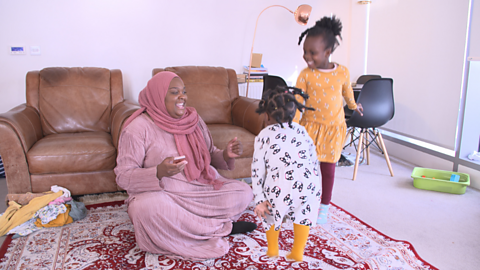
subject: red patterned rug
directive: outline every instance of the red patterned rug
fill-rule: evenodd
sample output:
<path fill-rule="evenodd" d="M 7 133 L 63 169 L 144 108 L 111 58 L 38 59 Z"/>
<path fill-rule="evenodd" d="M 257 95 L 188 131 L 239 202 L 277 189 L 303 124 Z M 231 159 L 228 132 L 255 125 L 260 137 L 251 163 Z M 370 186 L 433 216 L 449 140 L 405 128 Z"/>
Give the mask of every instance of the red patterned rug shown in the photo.
<path fill-rule="evenodd" d="M 305 251 L 304 261 L 300 263 L 286 261 L 284 257 L 293 244 L 292 223 L 284 223 L 280 237 L 280 257 L 272 259 L 265 255 L 267 245 L 264 231 L 261 227 L 247 235 L 228 236 L 231 247 L 228 254 L 220 258 L 203 261 L 187 261 L 174 259 L 141 251 L 135 244 L 133 226 L 130 221 L 123 202 L 88 205 L 89 211 L 87 218 L 62 227 L 43 229 L 27 236 L 14 239 L 9 235 L 0 249 L 0 269 L 12 270 L 17 269 L 167 269 L 175 270 L 182 269 L 212 270 L 217 269 L 340 269 L 386 269 L 390 270 L 423 269 L 438 269 L 419 257 L 412 245 L 408 242 L 395 240 L 381 233 L 334 204 L 330 208 L 330 218 L 327 224 L 312 227 Z M 259 223 L 253 212 L 253 203 L 245 212 L 240 219 Z"/>

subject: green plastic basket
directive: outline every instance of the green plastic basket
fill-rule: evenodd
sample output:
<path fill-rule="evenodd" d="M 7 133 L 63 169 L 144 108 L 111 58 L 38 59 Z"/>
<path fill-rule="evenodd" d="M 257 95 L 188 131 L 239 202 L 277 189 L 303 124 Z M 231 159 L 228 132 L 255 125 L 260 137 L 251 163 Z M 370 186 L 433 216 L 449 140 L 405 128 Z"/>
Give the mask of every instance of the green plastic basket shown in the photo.
<path fill-rule="evenodd" d="M 466 187 L 470 185 L 470 177 L 468 174 L 448 171 L 439 170 L 417 167 L 415 167 L 412 173 L 413 183 L 414 187 L 421 189 L 443 192 L 455 194 L 464 194 L 466 191 Z M 457 182 L 450 181 L 451 175 L 459 175 L 459 181 Z"/>

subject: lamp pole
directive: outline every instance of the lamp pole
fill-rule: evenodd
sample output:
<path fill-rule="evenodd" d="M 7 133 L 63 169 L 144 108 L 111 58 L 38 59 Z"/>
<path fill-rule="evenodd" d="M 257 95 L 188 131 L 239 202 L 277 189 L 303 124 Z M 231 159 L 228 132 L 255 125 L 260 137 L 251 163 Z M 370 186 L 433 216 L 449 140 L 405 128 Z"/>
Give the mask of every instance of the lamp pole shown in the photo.
<path fill-rule="evenodd" d="M 258 24 L 258 21 L 262 13 L 267 9 L 273 7 L 280 7 L 285 9 L 294 14 L 294 17 L 295 21 L 301 25 L 306 25 L 308 21 L 312 8 L 311 6 L 307 5 L 302 5 L 298 6 L 294 13 L 291 9 L 289 9 L 284 6 L 278 5 L 271 5 L 262 10 L 260 14 L 258 16 L 256 21 L 254 34 L 251 48 L 249 65 L 248 68 L 247 86 L 246 93 L 246 97 L 248 97 L 249 83 L 250 81 L 251 67 L 253 55 L 253 50 L 256 33 L 257 28 Z"/>
<path fill-rule="evenodd" d="M 269 8 L 274 7 L 281 7 L 287 10 L 291 13 L 295 13 L 291 10 L 283 6 L 279 5 L 271 5 L 262 10 L 260 14 L 258 16 L 256 21 L 253 39 L 251 48 L 249 64 L 248 69 L 247 84 L 246 93 L 246 97 L 248 97 L 249 85 L 251 69 L 252 60 L 253 56 L 253 50 L 256 33 L 257 28 L 258 24 L 258 21 L 262 13 Z"/>

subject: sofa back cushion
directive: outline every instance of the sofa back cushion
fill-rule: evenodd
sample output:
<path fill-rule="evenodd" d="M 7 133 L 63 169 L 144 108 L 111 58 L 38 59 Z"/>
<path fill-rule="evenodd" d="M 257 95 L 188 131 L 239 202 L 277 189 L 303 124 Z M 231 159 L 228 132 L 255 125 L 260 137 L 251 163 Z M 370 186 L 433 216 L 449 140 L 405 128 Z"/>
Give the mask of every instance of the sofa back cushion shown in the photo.
<path fill-rule="evenodd" d="M 238 95 L 238 88 L 235 71 L 221 67 L 197 66 L 182 66 L 180 67 L 168 67 L 164 69 L 154 69 L 153 75 L 161 71 L 170 71 L 176 73 L 183 81 L 185 85 L 188 97 L 187 106 L 195 108 L 206 124 L 232 124 L 232 102 Z"/>
<path fill-rule="evenodd" d="M 53 68 L 45 68 L 39 72 L 38 93 L 38 108 L 44 135 L 93 131 L 99 131 L 110 132 L 111 97 L 110 76 L 110 70 L 103 68 L 66 68 L 57 67 Z"/>

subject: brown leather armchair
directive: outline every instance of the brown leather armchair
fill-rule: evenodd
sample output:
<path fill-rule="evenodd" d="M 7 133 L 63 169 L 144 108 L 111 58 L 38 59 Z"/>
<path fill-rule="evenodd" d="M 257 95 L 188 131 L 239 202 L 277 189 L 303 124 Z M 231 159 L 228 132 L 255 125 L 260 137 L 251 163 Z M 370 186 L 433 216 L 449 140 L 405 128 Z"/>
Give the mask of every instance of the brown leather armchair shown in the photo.
<path fill-rule="evenodd" d="M 235 161 L 235 169 L 231 171 L 219 170 L 219 173 L 226 177 L 233 178 L 245 178 L 251 176 L 251 165 L 254 148 L 254 139 L 264 126 L 265 122 L 265 115 L 258 115 L 255 111 L 258 106 L 259 100 L 252 99 L 240 96 L 239 93 L 236 72 L 232 69 L 228 69 L 221 67 L 193 66 L 177 66 L 179 67 L 156 68 L 152 71 L 152 76 L 161 71 L 170 71 L 176 73 L 184 82 L 188 97 L 187 105 L 195 108 L 207 125 L 213 138 L 214 145 L 220 149 L 224 149 L 228 141 L 236 137 L 243 143 L 243 154 Z"/>
<path fill-rule="evenodd" d="M 120 70 L 111 70 L 103 68 L 72 68 L 54 67 L 26 73 L 26 103 L 18 106 L 0 115 L 0 152 L 5 168 L 8 193 L 44 192 L 50 190 L 51 186 L 56 185 L 69 189 L 73 195 L 91 194 L 118 191 L 115 179 L 114 168 L 116 164 L 118 136 L 123 123 L 139 106 L 124 100 L 122 74 Z"/>

